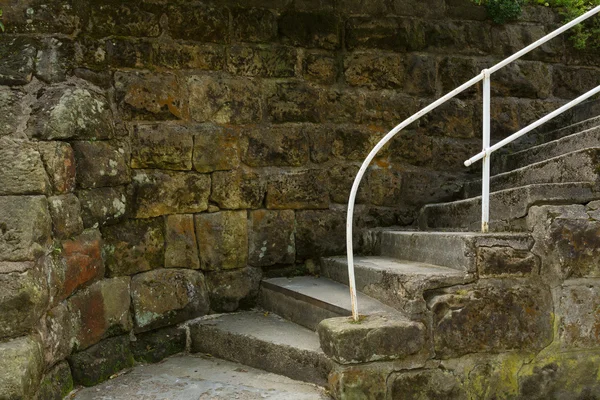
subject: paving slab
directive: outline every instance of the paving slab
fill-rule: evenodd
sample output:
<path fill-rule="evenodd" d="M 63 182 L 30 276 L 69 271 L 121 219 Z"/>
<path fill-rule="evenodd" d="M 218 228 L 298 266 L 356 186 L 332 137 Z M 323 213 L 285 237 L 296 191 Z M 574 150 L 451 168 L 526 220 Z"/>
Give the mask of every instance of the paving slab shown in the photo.
<path fill-rule="evenodd" d="M 128 372 L 97 386 L 74 391 L 66 399 L 83 400 L 124 400 L 128 399 L 145 400 L 229 400 L 233 399 L 246 400 L 262 399 L 283 400 L 315 400 L 330 399 L 323 388 L 308 383 L 296 381 L 289 378 L 249 367 L 244 365 L 215 358 L 197 355 L 182 354 L 166 359 L 162 363 L 137 366 Z"/>

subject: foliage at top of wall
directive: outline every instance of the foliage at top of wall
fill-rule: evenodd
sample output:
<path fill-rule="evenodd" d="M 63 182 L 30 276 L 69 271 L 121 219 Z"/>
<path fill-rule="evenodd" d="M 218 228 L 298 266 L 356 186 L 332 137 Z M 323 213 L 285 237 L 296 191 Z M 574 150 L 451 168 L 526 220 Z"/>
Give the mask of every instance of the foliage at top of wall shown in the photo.
<path fill-rule="evenodd" d="M 501 24 L 518 18 L 522 11 L 522 7 L 527 3 L 541 5 L 558 9 L 565 23 L 574 19 L 595 7 L 600 5 L 600 0 L 473 0 L 476 4 L 485 6 L 490 17 L 495 22 Z M 572 29 L 571 34 L 571 38 L 575 48 L 579 49 L 590 48 L 600 48 L 600 17 L 596 16 L 589 19 L 583 24 L 579 24 Z"/>

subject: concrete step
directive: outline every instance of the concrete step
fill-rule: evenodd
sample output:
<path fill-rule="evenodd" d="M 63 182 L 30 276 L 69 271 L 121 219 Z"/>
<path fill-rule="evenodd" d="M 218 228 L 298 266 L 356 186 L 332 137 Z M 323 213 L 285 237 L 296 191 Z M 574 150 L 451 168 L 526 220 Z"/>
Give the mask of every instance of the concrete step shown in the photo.
<path fill-rule="evenodd" d="M 583 181 L 592 182 L 597 181 L 599 176 L 598 171 L 598 167 L 600 159 L 600 147 L 596 147 L 575 151 L 544 160 L 524 167 L 490 177 L 490 191 L 496 191 L 519 187 L 533 184 L 552 183 L 583 182 Z M 475 197 L 481 194 L 481 179 L 464 184 L 464 197 L 467 198 Z"/>
<path fill-rule="evenodd" d="M 205 353 L 221 358 L 286 376 L 290 378 L 325 386 L 328 374 L 333 364 L 321 350 L 318 336 L 315 332 L 286 320 L 273 314 L 260 311 L 243 312 L 208 316 L 192 321 L 188 324 L 191 338 L 191 351 Z"/>
<path fill-rule="evenodd" d="M 494 269 L 501 273 L 503 268 L 497 263 L 502 259 L 514 258 L 517 253 L 520 259 L 530 257 L 529 251 L 533 245 L 533 241 L 530 235 L 526 233 L 489 233 L 485 234 L 473 232 L 434 232 L 387 230 L 380 233 L 379 254 L 385 257 L 421 262 L 440 266 L 463 272 L 485 274 Z"/>
<path fill-rule="evenodd" d="M 355 275 L 357 290 L 407 315 L 415 315 L 426 311 L 426 306 L 423 296 L 423 291 L 469 282 L 474 279 L 474 275 L 467 272 L 445 267 L 414 261 L 405 261 L 383 256 L 368 256 L 366 257 L 355 257 L 354 262 Z M 321 271 L 322 275 L 335 281 L 346 284 L 348 283 L 347 257 L 326 257 L 321 260 Z"/>
<path fill-rule="evenodd" d="M 323 319 L 351 315 L 351 305 L 349 287 L 345 284 L 322 277 L 301 276 L 290 278 L 275 278 L 264 280 L 261 284 L 261 288 L 259 296 L 259 304 L 265 309 L 312 330 L 316 330 L 317 326 Z M 362 293 L 358 293 L 357 297 L 361 307 L 359 312 L 363 315 L 382 315 L 397 314 L 396 310 Z"/>
<path fill-rule="evenodd" d="M 497 173 L 511 171 L 525 166 L 568 153 L 587 148 L 600 147 L 600 117 L 597 126 L 539 145 L 520 151 L 506 155 L 500 158 L 498 165 Z"/>
<path fill-rule="evenodd" d="M 489 227 L 491 231 L 521 231 L 526 230 L 524 218 L 532 205 L 545 204 L 580 204 L 595 200 L 600 199 L 600 189 L 595 182 L 572 182 L 566 183 L 536 184 L 494 192 L 490 194 L 490 222 Z M 481 231 L 481 196 L 473 198 L 445 203 L 431 204 L 423 207 L 419 216 L 419 226 L 421 230 Z"/>

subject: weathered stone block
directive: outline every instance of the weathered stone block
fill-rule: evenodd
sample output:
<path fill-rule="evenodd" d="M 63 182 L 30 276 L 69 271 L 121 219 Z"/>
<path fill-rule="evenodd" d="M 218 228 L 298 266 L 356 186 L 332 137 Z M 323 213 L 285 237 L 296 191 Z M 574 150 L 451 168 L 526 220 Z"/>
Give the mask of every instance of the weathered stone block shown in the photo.
<path fill-rule="evenodd" d="M 206 277 L 210 300 L 211 310 L 218 312 L 232 312 L 240 309 L 248 309 L 255 305 L 260 283 L 262 276 L 261 269 L 249 267 L 241 269 L 229 271 L 213 271 L 208 273 Z"/>
<path fill-rule="evenodd" d="M 570 349 L 573 348 L 592 348 L 597 347 L 600 342 L 600 316 L 597 311 L 600 307 L 600 288 L 596 280 L 578 280 L 567 280 L 564 285 L 554 289 L 555 307 L 556 318 L 558 319 L 558 338 L 562 348 Z"/>
<path fill-rule="evenodd" d="M 404 91 L 409 94 L 424 97 L 434 97 L 437 89 L 438 65 L 436 57 L 421 55 L 413 55 L 408 56 L 405 62 L 405 66 L 406 76 L 404 82 Z"/>
<path fill-rule="evenodd" d="M 178 78 L 171 74 L 154 74 L 138 72 L 116 72 L 114 78 L 117 99 L 123 109 L 130 118 L 138 119 L 165 120 L 186 118 L 188 113 L 186 97 Z"/>
<path fill-rule="evenodd" d="M 186 347 L 186 334 L 185 329 L 174 327 L 169 327 L 160 330 L 137 334 L 134 341 L 131 342 L 131 350 L 137 362 L 146 363 L 156 363 L 172 355 L 185 351 Z"/>
<path fill-rule="evenodd" d="M 106 227 L 102 229 L 104 240 L 103 252 L 105 257 L 109 276 L 132 275 L 144 271 L 160 268 L 164 265 L 164 258 L 165 252 L 164 245 L 165 235 L 163 222 L 161 218 L 144 220 L 128 220 L 122 224 Z"/>
<path fill-rule="evenodd" d="M 31 262 L 0 262 L 0 338 L 18 336 L 26 333 L 35 325 L 46 307 L 48 302 L 48 289 L 44 273 L 41 267 Z"/>
<path fill-rule="evenodd" d="M 45 317 L 45 322 L 43 339 L 44 345 L 44 357 L 47 365 L 53 365 L 67 358 L 77 346 L 77 332 L 79 329 L 79 316 L 71 312 L 68 301 L 64 301 L 48 311 Z"/>
<path fill-rule="evenodd" d="M 210 44 L 185 44 L 168 41 L 152 42 L 152 64 L 171 69 L 186 69 L 209 70 L 222 70 L 226 62 L 225 48 L 223 46 Z"/>
<path fill-rule="evenodd" d="M 47 201 L 44 196 L 0 196 L 0 261 L 33 261 L 43 254 L 45 247 L 50 243 L 51 229 L 51 220 L 48 210 Z"/>
<path fill-rule="evenodd" d="M 255 173 L 249 170 L 236 170 L 232 171 L 217 171 L 212 174 L 212 188 L 211 201 L 216 203 L 220 208 L 227 209 L 260 208 L 263 203 L 265 195 L 266 185 L 263 179 Z"/>
<path fill-rule="evenodd" d="M 220 170 L 230 170 L 238 167 L 240 160 L 238 141 L 239 133 L 236 129 L 209 124 L 204 124 L 195 126 L 193 158 L 193 165 L 195 170 L 199 172 L 210 172 Z"/>
<path fill-rule="evenodd" d="M 16 135 L 28 116 L 24 112 L 22 102 L 25 95 L 23 91 L 6 87 L 0 87 L 0 107 L 3 111 L 3 118 L 0 122 L 0 137 L 7 136 Z"/>
<path fill-rule="evenodd" d="M 136 208 L 135 213 L 136 218 L 148 218 L 166 214 L 183 213 L 192 213 L 201 212 L 207 209 L 211 183 L 210 176 L 191 172 L 175 172 L 155 170 L 136 170 L 133 175 L 133 197 Z"/>
<path fill-rule="evenodd" d="M 410 0 L 393 0 L 391 4 L 391 9 L 394 14 L 406 16 L 411 16 L 429 19 L 436 19 L 445 17 L 445 4 L 444 0 L 429 0 L 417 2 L 414 2 Z M 459 19 L 463 19 L 462 15 Z"/>
<path fill-rule="evenodd" d="M 369 198 L 371 203 L 378 206 L 384 206 L 393 207 L 398 205 L 402 198 L 402 176 L 401 172 L 392 168 L 371 168 L 368 174 L 367 181 L 369 193 Z"/>
<path fill-rule="evenodd" d="M 446 15 L 452 18 L 456 18 L 473 20 L 482 21 L 487 18 L 487 13 L 486 8 L 481 6 L 474 3 L 469 0 L 446 0 Z"/>
<path fill-rule="evenodd" d="M 346 46 L 351 50 L 359 48 L 371 49 L 376 48 L 405 52 L 412 50 L 416 50 L 421 47 L 423 39 L 416 30 L 416 27 L 411 20 L 391 17 L 380 18 L 364 17 L 350 17 L 346 23 Z"/>
<path fill-rule="evenodd" d="M 314 163 L 320 164 L 329 160 L 332 155 L 332 145 L 335 137 L 332 126 L 328 124 L 313 124 L 309 125 L 305 125 L 309 140 L 310 160 Z"/>
<path fill-rule="evenodd" d="M 307 164 L 309 157 L 309 149 L 308 136 L 304 130 L 303 126 L 295 124 L 280 124 L 252 128 L 245 130 L 241 140 L 242 161 L 247 165 L 255 167 L 264 166 L 301 166 Z"/>
<path fill-rule="evenodd" d="M 270 42 L 277 36 L 277 16 L 270 10 L 262 8 L 236 8 L 231 10 L 232 20 L 233 38 L 238 41 L 249 42 Z"/>
<path fill-rule="evenodd" d="M 408 130 L 398 135 L 389 142 L 387 154 L 389 154 L 389 159 L 393 161 L 398 161 L 416 166 L 429 165 L 433 162 L 433 139 L 422 132 Z M 457 146 L 463 144 L 457 142 Z M 436 156 L 436 164 L 439 160 Z"/>
<path fill-rule="evenodd" d="M 399 318 L 392 316 L 367 316 L 355 323 L 351 318 L 346 317 L 332 318 L 322 320 L 317 329 L 322 349 L 326 354 L 337 362 L 345 364 L 350 363 L 359 363 L 375 361 L 401 359 L 409 355 L 419 352 L 424 347 L 426 331 L 425 326 L 421 323 Z"/>
<path fill-rule="evenodd" d="M 387 12 L 387 8 L 385 0 L 339 0 L 336 4 L 336 8 L 345 14 L 363 14 L 374 15 L 383 14 Z"/>
<path fill-rule="evenodd" d="M 75 142 L 73 145 L 77 168 L 76 181 L 78 186 L 82 188 L 92 188 L 110 186 L 117 186 L 121 184 L 129 183 L 130 179 L 129 170 L 124 156 L 125 150 L 105 142 Z"/>
<path fill-rule="evenodd" d="M 314 105 L 320 98 L 320 89 L 303 82 L 295 81 L 289 81 L 287 82 L 276 82 L 268 89 L 270 93 L 267 100 L 268 113 L 275 122 L 319 122 L 320 118 L 320 110 Z"/>
<path fill-rule="evenodd" d="M 76 347 L 80 350 L 85 349 L 97 343 L 102 339 L 128 332 L 132 329 L 132 319 L 130 313 L 130 277 L 121 277 L 102 280 L 83 290 L 78 292 L 68 300 L 69 312 L 77 316 L 75 328 Z"/>
<path fill-rule="evenodd" d="M 312 169 L 292 172 L 280 173 L 270 178 L 267 185 L 266 206 L 270 209 L 315 209 L 328 208 L 329 204 L 329 198 L 327 188 L 327 175 L 325 171 Z"/>
<path fill-rule="evenodd" d="M 357 173 L 358 173 L 359 167 L 355 165 L 332 165 L 329 170 L 329 191 L 331 202 L 343 204 L 347 204 L 348 202 L 350 191 Z M 356 203 L 358 204 L 363 203 L 369 199 L 369 191 L 364 183 L 360 188 L 356 198 Z"/>
<path fill-rule="evenodd" d="M 351 364 L 341 365 L 336 365 L 329 375 L 328 380 L 331 393 L 334 398 L 344 399 L 363 398 L 368 398 L 374 400 L 386 400 L 386 394 L 387 390 L 386 383 L 388 377 L 393 370 L 391 363 L 378 363 L 363 364 L 355 365 Z M 418 363 L 415 367 L 421 367 Z"/>
<path fill-rule="evenodd" d="M 248 254 L 247 250 L 248 246 L 247 220 L 246 211 L 225 211 L 209 214 L 199 214 L 195 216 L 196 231 L 200 253 L 201 269 L 206 271 L 234 269 L 246 267 Z"/>
<path fill-rule="evenodd" d="M 3 172 L 0 175 L 0 195 L 33 194 L 47 194 L 50 188 L 50 184 L 39 153 L 36 149 L 35 144 L 19 140 L 15 140 L 0 137 L 0 168 Z"/>
<path fill-rule="evenodd" d="M 187 127 L 179 124 L 138 124 L 133 127 L 131 168 L 154 168 L 172 170 L 191 170 L 192 164 L 193 136 Z"/>
<path fill-rule="evenodd" d="M 345 230 L 346 216 L 344 210 L 307 210 L 307 211 L 296 211 L 296 254 L 297 260 L 301 260 L 320 256 L 342 254 L 345 250 Z"/>
<path fill-rule="evenodd" d="M 371 89 L 396 89 L 403 86 L 406 75 L 402 55 L 393 53 L 386 54 L 381 52 L 375 53 L 363 53 L 356 52 L 348 54 L 344 60 L 344 73 L 346 82 L 350 85 L 364 87 Z"/>
<path fill-rule="evenodd" d="M 167 14 L 169 21 L 169 32 L 173 38 L 206 42 L 212 42 L 223 43 L 228 42 L 229 36 L 228 28 L 229 22 L 229 13 L 227 9 L 219 7 L 212 7 L 201 4 L 180 4 L 180 5 L 169 7 Z"/>
<path fill-rule="evenodd" d="M 294 235 L 295 213 L 291 210 L 276 211 L 264 210 L 256 210 L 250 212 L 248 226 L 249 236 L 248 263 L 253 266 L 262 267 L 270 266 L 278 264 L 293 264 L 295 260 L 295 240 Z"/>
<path fill-rule="evenodd" d="M 451 371 L 446 371 L 442 369 L 435 369 L 433 370 L 425 370 L 396 373 L 391 375 L 388 388 L 392 399 L 404 399 L 408 400 L 425 399 L 465 400 L 469 398 L 458 377 Z"/>
<path fill-rule="evenodd" d="M 44 38 L 38 52 L 36 59 L 36 69 L 35 73 L 36 77 L 45 82 L 54 83 L 65 81 L 70 71 L 73 67 L 75 56 L 75 51 L 73 41 L 54 38 Z"/>
<path fill-rule="evenodd" d="M 478 247 L 477 252 L 477 266 L 479 277 L 493 276 L 512 275 L 529 276 L 539 273 L 540 262 L 539 258 L 527 250 L 516 249 L 509 247 Z"/>
<path fill-rule="evenodd" d="M 30 82 L 33 76 L 35 65 L 35 60 L 37 53 L 37 48 L 39 44 L 35 39 L 26 37 L 11 37 L 3 35 L 0 42 L 0 85 L 5 85 L 9 86 L 18 85 L 24 85 Z"/>
<path fill-rule="evenodd" d="M 131 287 L 131 296 L 133 304 L 135 328 L 135 332 L 142 332 L 178 323 L 190 319 L 207 314 L 209 307 L 209 301 L 204 276 L 200 272 L 191 270 L 161 269 L 140 274 L 132 278 Z"/>
<path fill-rule="evenodd" d="M 28 125 L 32 136 L 44 140 L 66 139 L 95 140 L 109 139 L 113 133 L 112 113 L 105 97 L 81 86 L 67 85 L 60 85 L 45 89 L 41 92 L 33 108 L 33 116 Z"/>
<path fill-rule="evenodd" d="M 549 65 L 539 62 L 533 62 L 521 61 L 510 64 L 506 67 L 498 71 L 492 84 L 492 95 L 504 97 L 537 98 L 546 98 L 552 95 L 553 78 Z"/>
<path fill-rule="evenodd" d="M 58 299 L 63 299 L 68 297 L 78 289 L 88 285 L 104 276 L 105 270 L 104 261 L 101 254 L 102 242 L 102 237 L 99 230 L 95 229 L 85 230 L 79 237 L 68 240 L 62 242 L 62 254 L 66 262 L 63 288 Z"/>
<path fill-rule="evenodd" d="M 296 46 L 312 48 L 322 48 L 332 50 L 339 48 L 340 44 L 340 21 L 334 14 L 322 12 L 305 12 L 289 11 L 283 13 L 279 19 L 279 33 L 283 41 Z"/>
<path fill-rule="evenodd" d="M 81 190 L 76 193 L 79 199 L 81 206 L 83 223 L 85 228 L 96 227 L 101 227 L 105 225 L 113 224 L 122 220 L 127 216 L 129 204 L 125 187 L 107 187 L 88 190 Z"/>
<path fill-rule="evenodd" d="M 551 294 L 547 287 L 539 283 L 529 283 L 525 281 L 501 280 L 489 280 L 476 285 L 446 289 L 444 293 L 433 296 L 429 301 L 429 306 L 433 313 L 433 333 L 436 356 L 443 358 L 449 358 L 476 352 L 499 352 L 513 349 L 528 350 L 538 350 L 548 345 L 552 339 L 553 332 L 553 311 Z"/>
<path fill-rule="evenodd" d="M 428 134 L 435 134 L 440 136 L 464 138 L 468 138 L 475 137 L 476 133 L 475 117 L 475 109 L 473 103 L 459 99 L 452 99 L 438 108 L 437 110 L 422 120 L 427 126 Z M 492 115 L 495 115 L 492 110 Z"/>
<path fill-rule="evenodd" d="M 75 189 L 76 177 L 76 168 L 74 152 L 72 148 L 68 143 L 60 142 L 39 142 L 38 149 L 43 163 L 52 186 L 52 192 L 56 194 L 69 193 Z"/>
<path fill-rule="evenodd" d="M 334 138 L 332 144 L 331 153 L 338 158 L 349 161 L 363 161 L 382 136 L 382 132 L 376 130 L 372 130 L 360 127 L 346 127 L 342 126 L 334 130 Z"/>
<path fill-rule="evenodd" d="M 165 218 L 166 223 L 165 244 L 165 268 L 182 268 L 199 269 L 200 265 L 197 242 L 194 224 L 194 219 L 193 215 L 170 215 Z"/>
<path fill-rule="evenodd" d="M 70 368 L 68 362 L 64 361 L 54 366 L 43 378 L 40 384 L 40 387 L 34 399 L 37 400 L 62 400 L 72 391 L 74 386 Z"/>
<path fill-rule="evenodd" d="M 83 351 L 70 356 L 68 360 L 71 368 L 74 382 L 85 386 L 92 386 L 107 380 L 114 374 L 123 369 L 133 367 L 134 363 L 134 358 L 129 346 L 129 339 L 128 335 L 124 335 L 118 337 L 107 339 Z"/>
<path fill-rule="evenodd" d="M 489 33 L 494 39 L 495 46 L 490 49 L 500 56 L 505 57 L 516 52 L 549 33 L 545 26 L 537 24 L 502 24 L 493 26 Z M 564 39 L 559 37 L 540 46 L 525 57 L 527 59 L 556 62 L 559 62 L 564 53 Z"/>
<path fill-rule="evenodd" d="M 553 88 L 553 95 L 570 100 L 579 96 L 600 84 L 600 80 L 599 76 L 600 72 L 597 68 L 585 68 L 577 67 L 557 66 L 553 68 L 552 80 Z"/>
<path fill-rule="evenodd" d="M 224 124 L 243 124 L 260 122 L 262 115 L 261 96 L 257 83 L 248 78 L 206 75 L 199 75 L 188 78 L 190 116 L 196 121 L 203 122 L 209 121 Z"/>
<path fill-rule="evenodd" d="M 236 45 L 229 48 L 228 65 L 228 71 L 233 74 L 246 76 L 259 77 L 293 77 L 295 74 L 295 68 L 297 60 L 297 51 L 295 47 L 281 46 L 250 46 Z"/>
<path fill-rule="evenodd" d="M 76 11 L 67 0 L 59 0 L 48 3 L 16 3 L 6 4 L 4 8 L 5 17 L 10 15 L 10 23 L 5 24 L 6 33 L 23 33 L 28 34 L 43 33 L 54 34 L 61 33 L 67 35 L 75 34 L 75 30 L 80 29 L 81 15 L 76 15 Z"/>
<path fill-rule="evenodd" d="M 323 84 L 332 84 L 336 82 L 338 69 L 337 67 L 337 63 L 335 59 L 332 55 L 312 52 L 305 55 L 303 62 L 303 68 L 304 78 L 308 80 Z"/>
<path fill-rule="evenodd" d="M 115 4 L 91 3 L 89 19 L 84 27 L 84 31 L 95 37 L 118 36 L 124 36 L 143 37 L 147 36 L 154 37 L 159 36 L 160 32 L 159 19 L 160 15 L 154 13 L 147 9 L 141 4 L 135 2 L 131 3 L 119 3 Z"/>
<path fill-rule="evenodd" d="M 44 363 L 42 353 L 42 346 L 38 338 L 31 336 L 16 339 L 0 344 L 0 358 L 2 362 L 0 365 L 0 391 L 3 399 L 28 399 L 34 396 L 34 392 L 40 380 L 44 367 Z"/>
<path fill-rule="evenodd" d="M 53 230 L 55 237 L 62 239 L 77 235 L 83 230 L 83 222 L 81 218 L 81 208 L 79 200 L 73 193 L 48 198 L 48 205 L 53 224 Z"/>

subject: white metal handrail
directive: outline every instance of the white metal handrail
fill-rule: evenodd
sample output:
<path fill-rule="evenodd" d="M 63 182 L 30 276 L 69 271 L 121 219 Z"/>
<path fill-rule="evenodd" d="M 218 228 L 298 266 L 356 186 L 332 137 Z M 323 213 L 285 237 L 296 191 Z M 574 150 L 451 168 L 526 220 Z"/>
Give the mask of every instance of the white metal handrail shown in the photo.
<path fill-rule="evenodd" d="M 566 24 L 490 68 L 484 69 L 481 73 L 465 83 L 416 113 L 395 127 L 383 137 L 371 151 L 362 164 L 354 180 L 349 197 L 346 229 L 347 257 L 349 281 L 352 311 L 352 316 L 355 322 L 359 319 L 354 268 L 353 245 L 353 216 L 356 197 L 360 183 L 368 167 L 381 148 L 386 144 L 404 128 L 452 98 L 479 82 L 483 80 L 483 151 L 465 162 L 467 166 L 478 160 L 483 159 L 482 202 L 482 232 L 488 232 L 489 210 L 489 196 L 490 156 L 492 152 L 528 132 L 595 94 L 600 92 L 600 86 L 569 103 L 543 118 L 493 146 L 490 146 L 490 105 L 491 101 L 490 88 L 490 75 L 576 25 L 600 12 L 600 5 Z"/>

